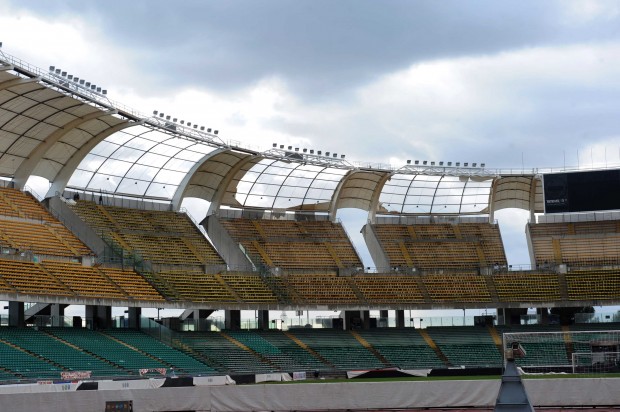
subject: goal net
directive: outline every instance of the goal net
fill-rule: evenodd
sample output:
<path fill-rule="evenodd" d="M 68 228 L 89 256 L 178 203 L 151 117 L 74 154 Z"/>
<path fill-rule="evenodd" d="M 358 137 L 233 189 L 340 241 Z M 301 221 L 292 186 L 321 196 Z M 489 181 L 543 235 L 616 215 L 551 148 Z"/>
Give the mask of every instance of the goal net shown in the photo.
<path fill-rule="evenodd" d="M 560 332 L 512 332 L 503 334 L 504 361 L 511 348 L 518 343 L 523 350 L 516 356 L 515 363 L 526 373 L 564 373 L 587 374 L 620 373 L 620 330 L 611 331 L 582 331 Z"/>

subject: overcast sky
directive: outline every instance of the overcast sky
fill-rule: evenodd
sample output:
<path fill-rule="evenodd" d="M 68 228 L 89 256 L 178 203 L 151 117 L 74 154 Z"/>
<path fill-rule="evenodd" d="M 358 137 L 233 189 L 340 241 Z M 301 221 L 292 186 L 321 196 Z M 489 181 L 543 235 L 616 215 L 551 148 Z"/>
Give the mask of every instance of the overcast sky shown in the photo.
<path fill-rule="evenodd" d="M 481 162 L 492 168 L 516 168 L 619 165 L 620 153 L 620 1 L 362 1 L 170 1 L 0 0 L 0 37 L 4 51 L 43 68 L 53 65 L 108 89 L 110 98 L 149 114 L 155 109 L 185 120 L 219 129 L 222 137 L 266 149 L 274 142 L 346 154 L 349 159 L 403 165 L 406 159 Z M 512 218 L 501 224 L 511 263 L 528 263 L 524 240 L 513 238 L 513 230 L 523 238 L 524 213 L 515 213 L 521 217 L 517 225 Z"/>

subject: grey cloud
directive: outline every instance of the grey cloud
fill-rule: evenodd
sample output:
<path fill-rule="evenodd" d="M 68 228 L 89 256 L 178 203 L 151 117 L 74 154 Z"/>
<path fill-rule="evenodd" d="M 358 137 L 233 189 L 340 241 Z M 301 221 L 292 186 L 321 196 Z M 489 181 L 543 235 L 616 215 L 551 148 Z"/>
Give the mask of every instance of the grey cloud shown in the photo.
<path fill-rule="evenodd" d="M 585 41 L 618 36 L 617 21 L 597 22 L 595 29 L 567 27 L 558 17 L 562 3 L 532 1 L 528 2 L 506 2 L 484 1 L 469 2 L 403 1 L 305 1 L 299 2 L 265 1 L 261 2 L 241 1 L 211 2 L 196 1 L 173 2 L 160 0 L 91 2 L 67 0 L 60 2 L 27 2 L 18 4 L 47 18 L 76 14 L 92 20 L 108 38 L 118 45 L 136 50 L 138 66 L 158 73 L 161 87 L 177 88 L 191 84 L 222 91 L 244 87 L 263 77 L 277 75 L 285 79 L 294 91 L 308 98 L 326 99 L 335 94 L 372 80 L 382 73 L 399 69 L 421 60 L 477 54 L 486 54 L 538 44 L 557 44 L 566 41 Z"/>

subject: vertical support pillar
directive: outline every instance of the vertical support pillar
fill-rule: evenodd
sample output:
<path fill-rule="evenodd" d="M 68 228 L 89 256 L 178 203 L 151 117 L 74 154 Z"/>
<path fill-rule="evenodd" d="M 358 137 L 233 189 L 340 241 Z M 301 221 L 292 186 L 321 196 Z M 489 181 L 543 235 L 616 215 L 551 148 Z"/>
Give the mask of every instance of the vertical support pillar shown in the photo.
<path fill-rule="evenodd" d="M 370 312 L 367 310 L 363 311 L 360 311 L 360 316 L 362 319 L 362 329 L 366 330 L 370 329 Z"/>
<path fill-rule="evenodd" d="M 139 307 L 129 307 L 128 310 L 128 327 L 131 329 L 140 329 L 141 308 Z"/>
<path fill-rule="evenodd" d="M 112 325 L 111 306 L 105 306 L 87 305 L 85 309 L 85 314 L 87 323 L 93 330 L 99 329 L 103 329 L 110 328 Z"/>
<path fill-rule="evenodd" d="M 369 311 L 345 311 L 344 325 L 346 330 L 359 329 L 363 328 L 368 329 L 370 324 L 369 321 Z M 368 325 L 366 328 L 364 325 L 365 321 Z M 365 312 L 368 315 L 364 316 Z"/>
<path fill-rule="evenodd" d="M 549 321 L 549 312 L 547 308 L 536 308 L 537 313 L 540 324 L 544 325 L 548 325 Z"/>
<path fill-rule="evenodd" d="M 225 329 L 232 330 L 240 330 L 241 328 L 241 321 L 240 310 L 226 310 L 225 313 Z"/>
<path fill-rule="evenodd" d="M 56 304 L 51 304 L 50 307 L 51 325 L 57 327 L 64 326 L 64 310 L 65 306 L 64 305 Z"/>
<path fill-rule="evenodd" d="M 402 310 L 395 310 L 395 324 L 396 328 L 404 328 L 405 326 L 405 311 L 401 309 Z"/>
<path fill-rule="evenodd" d="M 24 307 L 24 302 L 9 301 L 9 326 L 17 327 L 21 327 L 25 326 Z"/>
<path fill-rule="evenodd" d="M 258 317 L 257 322 L 257 326 L 259 330 L 268 330 L 269 328 L 269 311 L 267 310 L 258 310 L 257 315 Z"/>
<path fill-rule="evenodd" d="M 377 323 L 377 327 L 388 327 L 389 325 L 389 310 L 380 310 L 379 318 Z"/>

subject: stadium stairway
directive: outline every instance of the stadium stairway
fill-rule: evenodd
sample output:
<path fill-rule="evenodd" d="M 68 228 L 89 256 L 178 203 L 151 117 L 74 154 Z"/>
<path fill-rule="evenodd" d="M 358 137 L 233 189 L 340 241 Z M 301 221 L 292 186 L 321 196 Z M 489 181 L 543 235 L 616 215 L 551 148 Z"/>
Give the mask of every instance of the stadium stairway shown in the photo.
<path fill-rule="evenodd" d="M 331 368 L 335 368 L 335 365 L 325 358 L 320 354 L 311 348 L 298 338 L 292 334 L 288 332 L 283 332 L 287 337 L 293 341 L 300 347 L 309 353 L 314 357 L 318 359 L 323 363 Z"/>
<path fill-rule="evenodd" d="M 502 353 L 497 347 L 496 343 L 489 332 L 488 328 L 477 326 L 450 326 L 448 327 L 429 327 L 424 331 L 438 348 L 445 357 L 449 366 L 453 366 L 476 367 L 480 366 L 493 367 L 498 367 L 502 365 L 503 358 Z"/>
<path fill-rule="evenodd" d="M 0 365 L 3 369 L 8 371 L 19 378 L 26 379 L 38 379 L 43 378 L 45 379 L 58 378 L 60 373 L 63 369 L 60 365 L 56 363 L 44 358 L 37 354 L 22 348 L 0 337 Z"/>
<path fill-rule="evenodd" d="M 443 362 L 445 366 L 449 366 L 451 365 L 449 360 L 446 356 L 440 349 L 434 341 L 427 332 L 426 330 L 419 330 L 420 335 L 422 336 L 424 340 L 428 345 L 436 354 L 439 359 Z"/>
<path fill-rule="evenodd" d="M 383 363 L 387 366 L 389 366 L 389 362 L 367 341 L 363 338 L 360 334 L 353 330 L 349 330 L 350 334 L 363 346 L 371 352 Z"/>
<path fill-rule="evenodd" d="M 234 331 L 235 335 L 239 339 L 258 350 L 275 363 L 279 365 L 284 371 L 305 371 L 328 370 L 332 368 L 326 364 L 308 350 L 302 347 L 283 332 L 278 330 L 248 332 Z"/>
<path fill-rule="evenodd" d="M 408 328 L 382 328 L 378 329 L 360 330 L 355 332 L 361 336 L 379 352 L 386 359 L 388 366 L 404 369 L 417 369 L 440 368 L 445 367 L 445 363 L 440 359 L 423 338 L 418 329 Z"/>
<path fill-rule="evenodd" d="M 159 340 L 152 337 L 140 331 L 131 329 L 106 329 L 103 333 L 120 343 L 128 347 L 154 359 L 163 362 L 177 371 L 182 373 L 205 374 L 215 373 L 215 370 L 202 362 L 180 351 L 165 344 Z"/>
<path fill-rule="evenodd" d="M 252 354 L 258 358 L 263 362 L 271 365 L 274 369 L 281 370 L 281 367 L 273 362 L 268 358 L 262 355 L 262 353 L 251 348 L 225 332 L 220 332 L 221 335 L 229 341 L 243 350 L 248 352 Z"/>

